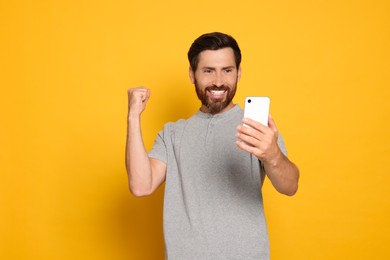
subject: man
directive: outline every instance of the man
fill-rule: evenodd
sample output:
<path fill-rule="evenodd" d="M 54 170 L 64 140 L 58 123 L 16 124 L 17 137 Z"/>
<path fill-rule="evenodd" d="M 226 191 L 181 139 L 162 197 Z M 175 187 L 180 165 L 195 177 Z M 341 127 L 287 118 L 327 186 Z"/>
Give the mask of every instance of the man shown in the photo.
<path fill-rule="evenodd" d="M 153 149 L 147 155 L 141 135 L 140 117 L 150 96 L 150 90 L 143 88 L 128 89 L 129 103 L 126 161 L 130 190 L 136 196 L 145 196 L 151 194 L 165 181 L 164 209 L 164 231 L 166 259 L 269 259 L 269 245 L 261 189 L 264 178 L 268 176 L 276 190 L 283 194 L 294 195 L 298 187 L 299 170 L 287 157 L 283 141 L 271 116 L 268 121 L 268 127 L 252 120 L 243 118 L 243 111 L 233 100 L 241 73 L 241 54 L 238 44 L 231 36 L 221 33 L 209 33 L 201 36 L 193 42 L 188 54 L 190 64 L 189 75 L 201 104 L 200 110 L 188 119 L 166 124 L 156 139 Z M 243 122 L 251 127 L 243 126 Z"/>

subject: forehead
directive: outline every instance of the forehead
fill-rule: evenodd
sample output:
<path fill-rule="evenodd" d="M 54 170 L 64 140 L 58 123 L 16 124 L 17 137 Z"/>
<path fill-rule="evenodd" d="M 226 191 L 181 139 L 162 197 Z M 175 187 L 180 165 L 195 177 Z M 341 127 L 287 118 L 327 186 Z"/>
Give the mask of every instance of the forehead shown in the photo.
<path fill-rule="evenodd" d="M 202 68 L 203 67 L 221 67 L 236 66 L 234 53 L 232 48 L 229 47 L 217 50 L 208 50 L 202 51 L 199 55 L 199 60 L 198 67 Z"/>

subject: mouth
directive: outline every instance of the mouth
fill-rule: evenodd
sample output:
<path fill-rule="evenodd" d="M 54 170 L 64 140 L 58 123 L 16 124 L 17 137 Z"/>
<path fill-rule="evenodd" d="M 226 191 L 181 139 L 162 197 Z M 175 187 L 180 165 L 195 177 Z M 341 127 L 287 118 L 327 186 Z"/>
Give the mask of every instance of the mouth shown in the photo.
<path fill-rule="evenodd" d="M 222 89 L 224 90 L 207 90 L 208 96 L 214 99 L 220 99 L 224 97 L 227 92 L 227 89 Z"/>

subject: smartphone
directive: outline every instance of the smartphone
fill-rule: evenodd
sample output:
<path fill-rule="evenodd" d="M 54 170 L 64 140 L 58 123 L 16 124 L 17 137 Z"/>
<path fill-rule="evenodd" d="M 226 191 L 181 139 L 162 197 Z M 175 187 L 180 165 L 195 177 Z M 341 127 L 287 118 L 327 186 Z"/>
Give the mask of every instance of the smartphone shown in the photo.
<path fill-rule="evenodd" d="M 252 119 L 266 126 L 268 126 L 268 120 L 270 105 L 270 98 L 265 96 L 249 96 L 245 98 L 244 111 L 244 117 Z"/>

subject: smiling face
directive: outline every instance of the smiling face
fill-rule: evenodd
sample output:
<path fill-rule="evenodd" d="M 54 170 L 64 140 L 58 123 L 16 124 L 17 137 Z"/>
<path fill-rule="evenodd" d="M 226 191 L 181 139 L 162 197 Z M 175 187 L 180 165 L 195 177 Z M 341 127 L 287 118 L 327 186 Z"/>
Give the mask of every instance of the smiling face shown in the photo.
<path fill-rule="evenodd" d="M 235 57 L 232 48 L 229 47 L 216 50 L 208 50 L 202 51 L 199 55 L 199 60 L 196 71 L 193 71 L 190 67 L 190 79 L 195 86 L 197 95 L 202 103 L 201 110 L 202 112 L 214 114 L 220 113 L 231 109 L 234 105 L 232 101 L 236 91 L 237 85 L 241 75 L 241 68 L 236 67 Z"/>

